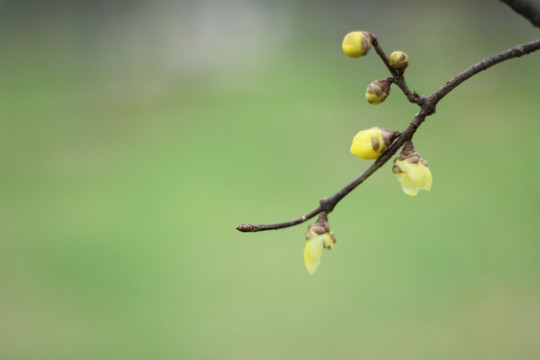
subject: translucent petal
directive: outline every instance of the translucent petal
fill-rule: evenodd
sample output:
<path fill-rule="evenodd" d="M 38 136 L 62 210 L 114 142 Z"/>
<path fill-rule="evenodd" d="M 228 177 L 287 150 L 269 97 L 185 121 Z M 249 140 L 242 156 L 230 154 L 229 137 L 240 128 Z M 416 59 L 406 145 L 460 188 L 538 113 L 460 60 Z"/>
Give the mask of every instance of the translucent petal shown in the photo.
<path fill-rule="evenodd" d="M 319 266 L 322 254 L 323 247 L 324 235 L 320 236 L 316 236 L 306 241 L 304 252 L 304 259 L 305 265 L 309 273 L 313 274 Z"/>
<path fill-rule="evenodd" d="M 334 240 L 331 234 L 329 233 L 323 233 L 325 234 L 321 235 L 323 242 L 323 248 L 326 249 L 330 250 L 333 248 L 334 244 Z"/>
<path fill-rule="evenodd" d="M 402 171 L 396 174 L 397 177 L 401 184 L 403 191 L 408 195 L 415 196 L 419 190 L 431 190 L 432 184 L 432 176 L 429 168 L 420 161 L 416 163 L 410 163 L 404 159 L 395 163 Z"/>

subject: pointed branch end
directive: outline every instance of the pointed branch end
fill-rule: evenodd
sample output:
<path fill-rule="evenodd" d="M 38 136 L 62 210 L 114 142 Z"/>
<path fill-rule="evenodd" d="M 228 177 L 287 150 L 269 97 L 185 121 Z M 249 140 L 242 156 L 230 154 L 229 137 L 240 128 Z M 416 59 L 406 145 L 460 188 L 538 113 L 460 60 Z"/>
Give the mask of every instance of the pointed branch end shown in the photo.
<path fill-rule="evenodd" d="M 259 227 L 257 225 L 249 224 L 241 224 L 237 226 L 236 225 L 236 229 L 241 232 L 255 232 L 259 231 Z"/>

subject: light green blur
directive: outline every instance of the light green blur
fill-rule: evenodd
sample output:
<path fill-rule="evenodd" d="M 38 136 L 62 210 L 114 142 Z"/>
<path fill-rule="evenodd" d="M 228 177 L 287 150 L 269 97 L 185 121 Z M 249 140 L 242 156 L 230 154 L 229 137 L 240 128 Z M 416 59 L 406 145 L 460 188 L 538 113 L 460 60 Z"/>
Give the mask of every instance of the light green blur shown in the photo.
<path fill-rule="evenodd" d="M 380 360 L 533 359 L 540 358 L 540 204 L 538 135 L 540 128 L 540 53 L 503 63 L 463 84 L 442 101 L 415 136 L 415 146 L 433 173 L 433 189 L 413 197 L 406 196 L 388 164 L 341 202 L 328 218 L 338 241 L 332 251 L 325 251 L 316 274 L 309 276 L 303 262 L 305 224 L 284 230 L 243 235 L 235 230 L 236 224 L 285 221 L 315 209 L 320 198 L 333 194 L 371 163 L 348 153 L 355 133 L 375 126 L 402 131 L 417 111 L 394 86 L 385 104 L 369 106 L 363 97 L 368 83 L 389 76 L 374 51 L 357 60 L 341 53 L 342 36 L 352 30 L 375 32 L 387 53 L 400 49 L 410 56 L 406 77 L 412 89 L 427 95 L 470 65 L 514 45 L 537 38 L 539 32 L 499 2 L 472 4 L 465 2 L 360 2 L 356 4 L 328 2 L 78 2 L 22 3 L 6 1 L 0 7 L 0 195 L 1 227 L 0 358 L 17 360 L 66 359 L 376 359 Z"/>

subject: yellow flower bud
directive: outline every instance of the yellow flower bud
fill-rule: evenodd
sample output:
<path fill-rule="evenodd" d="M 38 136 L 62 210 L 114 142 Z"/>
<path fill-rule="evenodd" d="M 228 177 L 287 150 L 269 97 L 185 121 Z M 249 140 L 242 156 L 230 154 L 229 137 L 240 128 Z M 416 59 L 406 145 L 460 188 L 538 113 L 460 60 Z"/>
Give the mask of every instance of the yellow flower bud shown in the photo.
<path fill-rule="evenodd" d="M 395 70 L 401 73 L 407 68 L 408 64 L 408 58 L 407 54 L 401 51 L 395 51 L 390 55 L 389 62 L 390 66 Z"/>
<path fill-rule="evenodd" d="M 342 49 L 346 55 L 352 58 L 358 58 L 362 56 L 366 55 L 371 47 L 371 38 L 369 33 L 361 31 L 355 31 L 347 34 L 344 38 L 342 44 Z"/>
<path fill-rule="evenodd" d="M 304 252 L 304 259 L 305 265 L 309 273 L 312 274 L 316 271 L 320 263 L 323 249 L 332 249 L 336 241 L 336 239 L 329 227 L 326 219 L 326 215 L 324 215 L 315 223 L 310 225 L 305 235 L 306 237 L 306 242 Z"/>
<path fill-rule="evenodd" d="M 369 160 L 378 158 L 381 154 L 385 152 L 399 134 L 399 132 L 375 127 L 361 131 L 356 134 L 353 140 L 350 150 L 351 153 L 363 159 Z"/>
<path fill-rule="evenodd" d="M 411 142 L 407 142 L 401 154 L 394 160 L 394 164 L 392 170 L 396 175 L 401 184 L 403 190 L 407 195 L 416 196 L 419 190 L 425 190 L 430 191 L 432 186 L 432 175 L 425 160 L 420 157 L 417 151 L 413 147 Z"/>
<path fill-rule="evenodd" d="M 390 92 L 390 84 L 394 81 L 391 77 L 384 80 L 378 80 L 371 83 L 367 88 L 365 96 L 368 103 L 373 104 L 379 104 L 383 102 L 388 96 Z"/>

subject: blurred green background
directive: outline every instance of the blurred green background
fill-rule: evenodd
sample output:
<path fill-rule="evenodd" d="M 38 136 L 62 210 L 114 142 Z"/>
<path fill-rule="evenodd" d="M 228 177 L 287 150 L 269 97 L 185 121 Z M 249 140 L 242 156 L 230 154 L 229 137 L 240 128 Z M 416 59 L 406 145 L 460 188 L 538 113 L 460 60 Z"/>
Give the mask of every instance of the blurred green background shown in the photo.
<path fill-rule="evenodd" d="M 359 130 L 374 126 L 403 130 L 417 111 L 396 88 L 383 105 L 370 107 L 363 98 L 367 84 L 388 74 L 374 52 L 361 59 L 349 59 L 340 51 L 342 36 L 353 29 L 375 32 L 387 52 L 399 49 L 409 53 L 408 84 L 420 93 L 429 94 L 466 67 L 507 48 L 539 37 L 540 32 L 500 2 L 362 1 L 180 1 L 5 1 L 0 2 L 1 121 L 0 125 L 1 279 L 1 359 L 539 359 L 540 355 L 540 208 L 538 133 L 540 129 L 540 53 L 505 62 L 469 80 L 445 98 L 415 137 L 415 146 L 430 165 L 434 178 L 433 190 L 411 198 L 403 194 L 388 164 L 341 202 L 329 218 L 338 241 L 334 250 L 324 253 L 318 272 L 309 277 L 302 260 L 306 224 L 283 230 L 243 235 L 234 229 L 238 223 L 277 222 L 295 218 L 315 208 L 319 199 L 335 192 L 370 164 L 349 154 L 350 140 Z"/>

